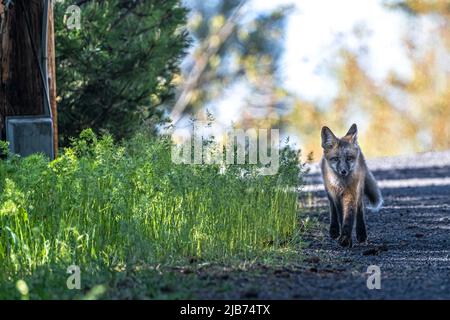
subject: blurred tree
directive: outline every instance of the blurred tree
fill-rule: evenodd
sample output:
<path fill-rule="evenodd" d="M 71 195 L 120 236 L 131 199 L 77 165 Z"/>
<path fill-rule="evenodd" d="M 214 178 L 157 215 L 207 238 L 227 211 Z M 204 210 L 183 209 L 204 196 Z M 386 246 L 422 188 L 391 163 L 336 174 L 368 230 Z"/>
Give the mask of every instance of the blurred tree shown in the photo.
<path fill-rule="evenodd" d="M 447 1 L 429 1 L 409 0 L 386 5 L 391 9 L 401 9 L 409 15 L 412 23 L 416 23 L 418 19 L 426 17 L 433 27 L 426 32 L 421 28 L 410 28 L 405 36 L 405 48 L 412 67 L 412 77 L 405 79 L 392 72 L 381 82 L 374 81 L 361 64 L 359 53 L 343 47 L 338 57 L 333 74 L 337 82 L 338 92 L 331 104 L 325 107 L 298 98 L 292 110 L 283 119 L 283 124 L 299 135 L 305 153 L 312 151 L 317 161 L 322 152 L 320 145 L 320 127 L 327 124 L 338 133 L 345 133 L 352 121 L 360 122 L 360 142 L 367 156 L 383 156 L 432 150 L 450 149 L 450 73 L 450 7 Z"/>
<path fill-rule="evenodd" d="M 425 18 L 432 22 L 432 28 L 424 39 L 420 38 L 417 30 L 412 29 L 407 36 L 406 43 L 408 54 L 413 66 L 413 77 L 405 81 L 394 75 L 389 79 L 392 86 L 407 93 L 409 97 L 409 106 L 420 125 L 417 132 L 417 136 L 421 141 L 422 149 L 442 150 L 450 148 L 450 27 L 450 4 L 448 0 L 433 1 L 406 0 L 401 2 L 394 6 L 403 9 L 414 21 Z"/>
<path fill-rule="evenodd" d="M 285 19 L 290 7 L 281 7 L 273 12 L 258 14 L 253 13 L 248 10 L 249 1 L 203 1 L 191 0 L 186 3 L 193 10 L 188 26 L 194 39 L 195 47 L 185 63 L 184 71 L 175 82 L 181 86 L 174 107 L 171 111 L 171 117 L 175 124 L 185 113 L 194 114 L 198 111 L 212 106 L 221 99 L 225 98 L 229 88 L 240 88 L 241 93 L 245 90 L 245 105 L 242 109 L 241 126 L 246 127 L 251 126 L 278 123 L 279 119 L 279 112 L 283 109 L 286 92 L 279 86 L 278 62 L 283 49 L 282 44 Z"/>
<path fill-rule="evenodd" d="M 77 135 L 84 128 L 91 127 L 96 131 L 107 130 L 117 138 L 128 137 L 144 120 L 152 124 L 162 121 L 163 113 L 157 107 L 170 98 L 173 76 L 177 71 L 181 57 L 187 46 L 187 33 L 184 29 L 187 11 L 178 0 L 112 0 L 108 1 L 96 0 L 80 0 L 76 1 L 58 1 L 55 14 L 58 105 L 60 130 L 64 145 L 69 137 Z M 81 26 L 80 30 L 65 28 L 65 16 L 68 5 L 77 4 L 81 9 Z"/>

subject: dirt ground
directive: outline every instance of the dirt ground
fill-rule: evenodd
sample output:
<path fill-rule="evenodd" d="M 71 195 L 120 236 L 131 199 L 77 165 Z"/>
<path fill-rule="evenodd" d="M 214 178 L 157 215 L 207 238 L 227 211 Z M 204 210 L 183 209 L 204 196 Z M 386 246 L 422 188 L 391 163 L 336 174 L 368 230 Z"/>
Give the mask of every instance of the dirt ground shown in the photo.
<path fill-rule="evenodd" d="M 420 154 L 415 156 L 378 159 L 368 162 L 369 167 L 378 181 L 384 198 L 384 206 L 379 213 L 367 213 L 368 245 L 358 245 L 355 238 L 353 248 L 349 249 L 342 248 L 328 236 L 328 206 L 317 165 L 312 165 L 307 178 L 307 186 L 302 194 L 301 201 L 305 215 L 318 222 L 305 235 L 306 247 L 299 253 L 301 261 L 290 263 L 278 268 L 257 265 L 246 271 L 210 273 L 199 273 L 199 277 L 206 280 L 208 284 L 203 292 L 198 292 L 195 296 L 199 298 L 226 299 L 406 299 L 450 299 L 450 152 Z M 381 273 L 381 288 L 369 290 L 367 286 L 367 268 L 372 265 L 379 266 Z"/>

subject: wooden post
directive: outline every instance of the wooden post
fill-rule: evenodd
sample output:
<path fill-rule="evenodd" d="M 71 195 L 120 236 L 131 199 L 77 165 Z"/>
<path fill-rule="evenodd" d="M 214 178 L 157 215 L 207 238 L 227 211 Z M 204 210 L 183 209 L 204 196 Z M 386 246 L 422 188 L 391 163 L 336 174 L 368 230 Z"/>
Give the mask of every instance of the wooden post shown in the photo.
<path fill-rule="evenodd" d="M 54 20 L 54 0 L 50 0 L 49 10 L 48 15 L 48 62 L 49 87 L 49 91 L 50 105 L 52 113 L 53 119 L 53 130 L 54 134 L 53 138 L 54 148 L 54 154 L 57 158 L 58 148 L 58 132 L 57 113 L 56 90 L 56 73 L 55 50 L 55 43 Z"/>
<path fill-rule="evenodd" d="M 45 94 L 44 87 L 38 63 L 40 58 L 41 46 L 42 23 L 44 0 L 15 0 L 9 8 L 0 3 L 0 123 L 1 139 L 5 138 L 4 133 L 5 117 L 23 115 L 43 115 Z M 50 83 L 50 100 L 54 118 L 54 127 L 57 128 L 56 117 L 55 53 L 54 44 L 53 8 L 51 4 L 49 13 L 48 64 Z M 57 130 L 55 130 L 54 144 L 57 151 Z"/>

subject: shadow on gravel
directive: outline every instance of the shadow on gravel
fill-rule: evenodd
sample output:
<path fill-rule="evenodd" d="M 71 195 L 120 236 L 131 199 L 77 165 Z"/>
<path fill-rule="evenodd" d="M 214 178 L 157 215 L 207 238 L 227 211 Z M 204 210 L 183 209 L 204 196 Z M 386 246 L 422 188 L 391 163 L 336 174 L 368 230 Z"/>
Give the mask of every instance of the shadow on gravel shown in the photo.
<path fill-rule="evenodd" d="M 432 166 L 434 167 L 414 168 L 397 169 L 383 170 L 371 170 L 371 171 L 377 180 L 386 180 L 415 179 L 420 179 L 441 178 L 450 177 L 450 166 L 440 166 L 442 167 Z M 310 184 L 322 184 L 322 179 L 320 171 L 315 173 L 307 175 L 307 182 Z"/>
<path fill-rule="evenodd" d="M 433 166 L 435 167 L 413 168 L 398 169 L 386 170 L 371 170 L 375 177 L 379 177 L 384 180 L 406 179 L 419 178 L 432 178 L 436 177 L 440 178 L 445 177 L 450 177 L 450 166 L 445 166 L 439 167 Z"/>
<path fill-rule="evenodd" d="M 450 184 L 448 185 L 438 186 L 432 185 L 422 186 L 400 187 L 387 188 L 385 187 L 380 189 L 384 197 L 388 196 L 392 194 L 399 194 L 406 198 L 405 201 L 412 201 L 417 203 L 422 201 L 424 196 L 437 196 L 435 197 L 443 196 L 446 198 L 442 200 L 446 203 L 450 203 Z"/>
<path fill-rule="evenodd" d="M 385 205 L 379 213 L 366 212 L 369 241 L 366 245 L 356 245 L 350 250 L 342 248 L 328 236 L 328 205 L 325 192 L 321 190 L 311 191 L 310 196 L 302 196 L 300 200 L 309 214 L 317 218 L 321 228 L 321 234 L 309 237 L 309 246 L 305 251 L 306 257 L 317 256 L 321 263 L 314 265 L 313 270 L 317 270 L 315 279 L 317 286 L 309 292 L 309 298 L 356 299 L 450 299 L 450 188 L 450 166 L 388 170 L 376 170 L 372 172 L 380 183 Z M 365 284 L 365 273 L 369 265 L 376 265 L 380 267 L 382 276 L 382 290 L 368 290 Z M 319 172 L 307 177 L 308 183 L 322 184 Z M 336 273 L 330 272 L 327 277 L 319 276 L 323 268 L 340 271 Z"/>

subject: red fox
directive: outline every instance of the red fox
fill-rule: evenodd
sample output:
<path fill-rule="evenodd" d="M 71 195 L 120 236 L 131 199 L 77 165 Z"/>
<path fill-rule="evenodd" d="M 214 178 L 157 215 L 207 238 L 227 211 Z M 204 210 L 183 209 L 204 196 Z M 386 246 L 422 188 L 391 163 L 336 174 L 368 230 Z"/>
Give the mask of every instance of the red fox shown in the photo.
<path fill-rule="evenodd" d="M 328 127 L 324 126 L 321 131 L 322 147 L 324 151 L 321 166 L 322 173 L 325 189 L 328 197 L 330 209 L 330 226 L 329 230 L 330 236 L 334 239 L 338 239 L 339 244 L 344 247 L 352 247 L 352 232 L 355 219 L 356 221 L 356 237 L 359 243 L 364 243 L 367 239 L 367 234 L 365 222 L 363 197 L 366 195 L 372 207 L 368 208 L 373 211 L 377 211 L 381 208 L 383 201 L 381 193 L 373 176 L 367 167 L 364 157 L 357 143 L 357 127 L 354 123 L 350 128 L 345 136 L 338 139 Z"/>

